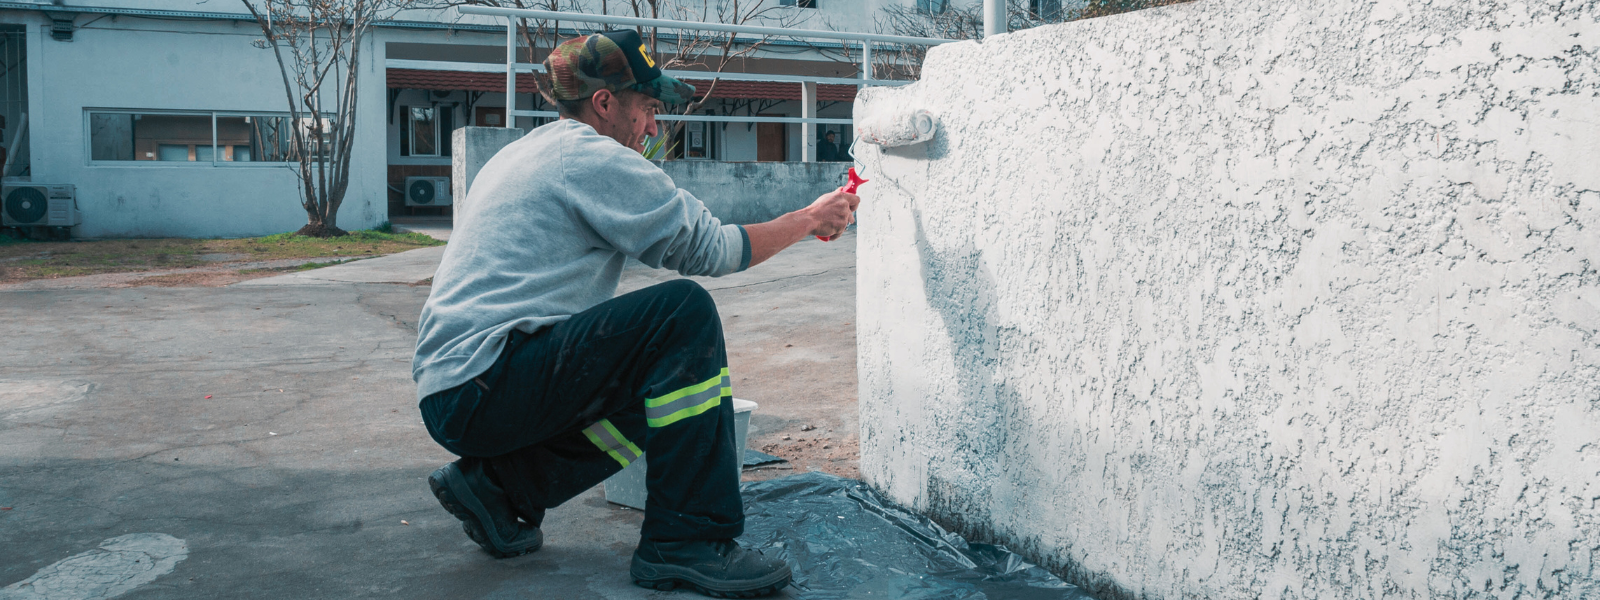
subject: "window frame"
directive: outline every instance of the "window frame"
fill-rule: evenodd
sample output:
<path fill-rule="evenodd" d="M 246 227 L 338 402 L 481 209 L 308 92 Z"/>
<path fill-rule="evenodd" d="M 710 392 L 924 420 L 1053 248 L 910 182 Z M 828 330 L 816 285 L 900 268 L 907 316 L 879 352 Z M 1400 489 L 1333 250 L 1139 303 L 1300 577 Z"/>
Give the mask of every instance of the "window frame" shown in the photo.
<path fill-rule="evenodd" d="M 253 160 L 244 162 L 220 159 L 222 153 L 218 151 L 218 117 L 279 117 L 292 120 L 292 116 L 289 112 L 265 111 L 164 109 L 141 109 L 84 107 L 83 112 L 83 149 L 86 167 L 137 168 L 208 168 L 224 167 L 241 168 L 277 168 L 298 166 L 298 161 L 293 160 L 277 162 Z M 93 158 L 93 114 L 197 116 L 208 116 L 211 125 L 210 144 L 212 151 L 212 161 L 192 161 L 132 160 L 97 160 Z M 332 113 L 325 113 L 321 119 L 332 119 Z M 197 145 L 190 153 L 198 153 Z"/>
<path fill-rule="evenodd" d="M 454 103 L 445 103 L 431 100 L 421 104 L 397 104 L 396 108 L 401 112 L 400 120 L 397 124 L 399 141 L 398 156 L 403 158 L 446 159 L 452 158 L 453 130 L 467 125 L 458 124 L 456 112 L 459 107 Z M 411 111 L 418 108 L 424 108 L 433 110 L 434 154 L 418 154 L 415 150 L 415 141 L 416 129 L 411 118 Z"/>
<path fill-rule="evenodd" d="M 407 107 L 404 117 L 407 120 L 405 130 L 410 151 L 409 156 L 425 158 L 437 158 L 442 157 L 439 136 L 440 120 L 439 116 L 440 110 L 436 102 L 431 102 L 425 106 L 412 105 Z M 419 109 L 431 112 L 430 123 L 431 123 L 433 152 L 426 154 L 421 154 L 416 151 L 418 129 L 413 114 Z"/>
<path fill-rule="evenodd" d="M 216 135 L 215 113 L 211 111 L 169 109 L 165 110 L 115 109 L 101 109 L 83 108 L 83 145 L 85 161 L 88 166 L 136 166 L 148 168 L 199 168 L 211 166 L 214 161 L 201 162 L 196 160 L 181 161 L 165 161 L 158 158 L 151 160 L 140 160 L 137 156 L 137 147 L 133 150 L 135 158 L 131 160 L 94 160 L 93 155 L 93 114 L 151 115 L 207 117 L 211 123 L 211 146 L 215 155 Z"/>
<path fill-rule="evenodd" d="M 1030 0 L 1029 5 L 1029 11 L 1036 17 L 1047 22 L 1058 22 L 1064 19 L 1066 15 L 1062 0 Z M 1054 3 L 1048 6 L 1047 3 Z"/>
<path fill-rule="evenodd" d="M 249 161 L 215 160 L 214 163 L 220 166 L 234 166 L 246 168 L 277 167 L 299 164 L 297 160 L 275 161 L 265 161 L 255 160 Z M 253 117 L 266 117 L 292 119 L 291 115 L 286 112 L 262 111 L 214 111 L 214 118 Z M 218 129 L 214 119 L 213 136 L 214 140 L 218 137 Z M 214 141 L 214 146 L 219 149 L 222 147 L 218 142 Z M 215 155 L 220 157 L 221 153 L 216 151 Z"/>

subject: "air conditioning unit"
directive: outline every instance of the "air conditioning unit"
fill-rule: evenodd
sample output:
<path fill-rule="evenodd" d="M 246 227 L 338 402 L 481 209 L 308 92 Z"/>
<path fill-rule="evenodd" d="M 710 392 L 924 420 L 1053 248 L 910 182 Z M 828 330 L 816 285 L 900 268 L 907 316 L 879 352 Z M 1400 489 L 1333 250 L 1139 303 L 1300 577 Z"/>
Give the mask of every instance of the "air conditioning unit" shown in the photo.
<path fill-rule="evenodd" d="M 71 227 L 81 223 L 81 217 L 76 203 L 74 186 L 69 184 L 25 184 L 19 183 L 0 186 L 0 203 L 4 203 L 0 215 L 0 220 L 6 226 L 21 227 L 28 226 Z"/>
<path fill-rule="evenodd" d="M 452 202 L 450 181 L 449 177 L 418 177 L 407 177 L 405 188 L 405 202 L 407 206 L 419 206 L 423 207 L 440 206 L 450 206 Z"/>

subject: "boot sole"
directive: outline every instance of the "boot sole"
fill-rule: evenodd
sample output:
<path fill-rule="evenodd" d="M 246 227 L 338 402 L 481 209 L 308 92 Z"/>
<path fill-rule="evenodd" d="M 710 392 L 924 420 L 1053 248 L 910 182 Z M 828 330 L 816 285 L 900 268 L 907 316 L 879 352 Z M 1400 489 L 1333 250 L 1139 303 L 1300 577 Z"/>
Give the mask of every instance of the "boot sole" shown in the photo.
<path fill-rule="evenodd" d="M 713 582 L 704 580 L 702 575 L 687 568 L 649 563 L 643 563 L 651 570 L 656 571 L 655 576 L 641 576 L 637 560 L 631 572 L 635 584 L 642 587 L 668 592 L 680 586 L 714 598 L 754 598 L 773 594 L 790 584 L 792 573 L 786 564 L 783 570 L 763 578 L 745 581 Z"/>
<path fill-rule="evenodd" d="M 542 538 L 527 548 L 500 548 L 493 541 L 485 525 L 489 520 L 486 510 L 471 493 L 459 469 L 452 463 L 436 470 L 428 479 L 429 486 L 436 498 L 446 510 L 462 522 L 465 534 L 494 558 L 509 558 L 534 552 L 542 547 Z"/>

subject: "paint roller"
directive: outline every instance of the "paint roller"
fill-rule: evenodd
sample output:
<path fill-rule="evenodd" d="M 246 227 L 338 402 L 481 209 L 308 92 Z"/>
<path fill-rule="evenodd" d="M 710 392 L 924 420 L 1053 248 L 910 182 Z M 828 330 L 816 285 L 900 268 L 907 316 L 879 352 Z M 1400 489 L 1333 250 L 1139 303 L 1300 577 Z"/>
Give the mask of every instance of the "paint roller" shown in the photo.
<path fill-rule="evenodd" d="M 856 139 L 860 142 L 870 143 L 885 148 L 907 146 L 927 142 L 934 138 L 937 127 L 937 119 L 926 109 L 900 109 L 869 114 L 863 118 L 857 120 L 856 129 Z M 844 192 L 854 194 L 859 186 L 870 181 L 860 177 L 853 165 L 848 172 L 849 182 L 844 188 Z M 835 238 L 828 238 L 817 236 L 818 240 L 829 241 Z"/>
<path fill-rule="evenodd" d="M 856 131 L 859 140 L 886 148 L 912 145 L 927 142 L 934 138 L 937 127 L 937 119 L 926 109 L 898 109 L 874 112 L 870 112 L 863 118 L 857 120 Z"/>

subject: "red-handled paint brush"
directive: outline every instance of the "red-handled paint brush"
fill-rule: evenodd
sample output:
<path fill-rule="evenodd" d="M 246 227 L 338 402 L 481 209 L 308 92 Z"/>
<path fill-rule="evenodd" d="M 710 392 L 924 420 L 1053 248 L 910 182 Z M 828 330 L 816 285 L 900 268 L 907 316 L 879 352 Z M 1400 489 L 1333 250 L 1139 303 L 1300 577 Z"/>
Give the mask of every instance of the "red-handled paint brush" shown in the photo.
<path fill-rule="evenodd" d="M 855 168 L 851 167 L 848 171 L 848 184 L 842 189 L 846 193 L 855 194 L 859 186 L 870 181 L 862 178 L 858 175 Z M 834 239 L 821 236 L 816 236 L 820 241 L 828 242 Z"/>

